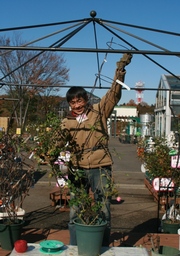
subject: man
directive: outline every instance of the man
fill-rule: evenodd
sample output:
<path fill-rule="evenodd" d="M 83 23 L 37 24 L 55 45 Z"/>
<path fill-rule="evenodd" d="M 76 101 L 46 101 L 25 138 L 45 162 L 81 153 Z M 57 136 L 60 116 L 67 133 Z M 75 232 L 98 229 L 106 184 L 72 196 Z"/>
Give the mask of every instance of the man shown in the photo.
<path fill-rule="evenodd" d="M 90 188 L 94 195 L 95 199 L 98 197 L 96 191 L 101 191 L 103 197 L 103 191 L 102 186 L 106 186 L 106 175 L 103 176 L 103 182 L 100 182 L 103 173 L 107 173 L 111 176 L 112 159 L 108 147 L 108 137 L 107 120 L 110 116 L 115 106 L 119 101 L 121 97 L 121 84 L 116 82 L 117 79 L 123 83 L 126 72 L 124 67 L 130 63 L 132 56 L 129 54 L 124 54 L 120 61 L 117 63 L 117 67 L 114 79 L 111 87 L 98 103 L 93 105 L 89 105 L 87 93 L 82 87 L 71 87 L 67 92 L 66 97 L 71 110 L 67 117 L 62 121 L 62 128 L 68 131 L 71 136 L 71 141 L 76 141 L 76 147 L 73 151 L 72 162 L 73 168 L 84 170 Z M 103 245 L 109 245 L 111 215 L 110 210 L 110 197 L 106 204 L 104 211 L 103 209 L 108 224 L 103 241 Z M 75 210 L 71 206 L 70 211 L 70 220 L 69 224 L 70 238 L 70 244 L 75 246 L 76 240 L 73 221 L 76 216 Z"/>

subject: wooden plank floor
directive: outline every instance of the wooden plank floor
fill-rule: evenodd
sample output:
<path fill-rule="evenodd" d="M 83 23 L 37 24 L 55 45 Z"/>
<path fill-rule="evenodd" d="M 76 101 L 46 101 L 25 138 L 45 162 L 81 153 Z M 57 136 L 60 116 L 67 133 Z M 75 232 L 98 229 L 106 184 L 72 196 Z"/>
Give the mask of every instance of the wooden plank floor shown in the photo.
<path fill-rule="evenodd" d="M 160 237 L 160 245 L 164 245 L 179 248 L 179 236 L 175 234 L 155 234 L 130 233 L 127 235 L 122 234 L 122 233 L 115 232 L 111 234 L 111 242 L 110 246 L 124 246 L 128 247 L 135 246 L 141 246 L 147 248 L 149 251 L 152 247 L 152 242 L 156 245 L 158 237 L 159 239 Z M 27 229 L 22 233 L 22 237 L 20 238 L 27 240 L 28 243 L 38 243 L 41 241 L 49 239 L 62 241 L 65 244 L 69 244 L 69 231 L 67 230 L 42 229 L 41 229 Z M 0 248 L 0 256 L 7 256 L 12 252 L 4 250 Z"/>

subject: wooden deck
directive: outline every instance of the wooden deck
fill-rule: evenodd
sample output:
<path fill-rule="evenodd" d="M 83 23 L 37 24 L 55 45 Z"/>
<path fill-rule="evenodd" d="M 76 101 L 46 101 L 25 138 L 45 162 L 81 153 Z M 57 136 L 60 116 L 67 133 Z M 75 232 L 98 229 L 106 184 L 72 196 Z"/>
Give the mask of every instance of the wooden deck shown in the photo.
<path fill-rule="evenodd" d="M 139 233 L 130 233 L 127 235 L 122 234 L 122 233 L 115 232 L 111 234 L 111 242 L 110 246 L 124 246 L 128 247 L 135 246 L 139 246 L 147 248 L 149 251 L 152 247 L 152 242 L 155 246 L 157 243 L 158 239 L 160 239 L 160 245 L 164 245 L 179 248 L 179 235 L 173 234 L 157 234 L 143 233 L 145 234 Z M 26 240 L 29 243 L 38 243 L 41 241 L 49 239 L 62 241 L 65 244 L 69 244 L 69 231 L 67 230 L 42 229 L 26 229 L 22 234 L 21 238 Z M 6 256 L 10 255 L 11 251 L 2 250 L 0 247 L 0 255 L 2 256 Z"/>
<path fill-rule="evenodd" d="M 61 187 L 63 188 L 57 187 L 55 187 L 50 191 L 49 198 L 51 201 L 51 205 L 54 206 L 57 204 L 58 200 L 63 200 L 64 202 L 64 208 L 67 208 L 68 200 L 70 200 L 69 189 L 67 188 Z"/>

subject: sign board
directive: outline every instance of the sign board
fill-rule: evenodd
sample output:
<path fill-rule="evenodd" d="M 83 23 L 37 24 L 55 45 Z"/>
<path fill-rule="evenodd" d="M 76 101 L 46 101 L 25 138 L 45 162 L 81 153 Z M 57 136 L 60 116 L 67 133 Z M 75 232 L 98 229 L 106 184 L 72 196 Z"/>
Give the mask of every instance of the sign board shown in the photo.
<path fill-rule="evenodd" d="M 21 128 L 16 128 L 16 133 L 17 135 L 21 135 Z"/>
<path fill-rule="evenodd" d="M 180 155 L 174 155 L 176 156 L 171 156 L 171 167 L 174 168 L 180 168 Z"/>
<path fill-rule="evenodd" d="M 6 133 L 8 126 L 9 118 L 7 117 L 0 117 L 0 127 L 2 131 L 3 129 Z"/>
<path fill-rule="evenodd" d="M 154 179 L 152 183 L 153 187 L 155 191 L 172 191 L 174 188 L 174 182 L 169 178 L 160 178 L 158 177 Z"/>

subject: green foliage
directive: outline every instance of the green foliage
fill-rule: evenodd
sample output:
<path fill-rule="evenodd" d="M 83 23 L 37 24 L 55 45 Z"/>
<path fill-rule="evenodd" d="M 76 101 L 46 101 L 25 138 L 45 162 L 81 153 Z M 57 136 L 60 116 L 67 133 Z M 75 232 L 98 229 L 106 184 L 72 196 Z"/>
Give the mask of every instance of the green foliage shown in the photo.
<path fill-rule="evenodd" d="M 9 222 L 14 223 L 17 219 L 17 211 L 21 206 L 24 200 L 27 195 L 30 188 L 34 182 L 34 168 L 32 164 L 28 158 L 27 162 L 27 155 L 24 151 L 24 147 L 23 142 L 20 137 L 8 134 L 4 134 L 0 139 L 0 192 L 1 212 L 5 213 L 7 217 Z"/>
<path fill-rule="evenodd" d="M 102 191 L 95 191 L 97 197 L 95 201 L 94 195 L 95 196 L 93 192 L 88 190 L 87 186 L 87 182 L 84 171 L 82 170 L 78 170 L 74 171 L 70 170 L 68 184 L 68 188 L 70 189 L 71 193 L 71 200 L 69 201 L 69 205 L 74 208 L 78 217 L 81 221 L 83 223 L 87 225 L 95 225 L 98 221 L 100 219 L 105 219 L 104 213 L 103 212 L 103 208 L 108 200 L 114 195 L 117 196 L 118 192 L 113 181 L 112 177 L 110 177 L 108 173 L 102 174 L 101 175 L 101 185 L 103 176 L 106 176 L 107 180 L 107 182 L 105 186 L 101 186 L 103 191 L 103 194 L 105 194 L 105 198 L 103 198 L 102 193 Z"/>
<path fill-rule="evenodd" d="M 147 150 L 147 146 L 145 141 L 141 141 L 141 148 L 142 146 L 144 147 L 144 151 L 139 155 L 139 157 L 144 163 L 146 168 L 152 176 L 153 178 L 158 177 L 172 177 L 173 168 L 171 168 L 171 156 L 169 155 L 170 149 L 165 138 L 162 138 L 158 137 L 153 139 L 155 143 L 153 148 L 151 151 Z"/>
<path fill-rule="evenodd" d="M 108 200 L 113 196 L 118 196 L 118 191 L 115 186 L 114 182 L 111 176 L 107 173 L 102 173 L 100 178 L 103 179 L 105 175 L 107 180 L 106 186 L 102 187 L 105 197 L 104 199 L 102 195 L 102 191 L 95 191 L 97 197 L 95 201 L 94 195 L 87 190 L 87 181 L 83 170 L 73 170 L 72 161 L 71 161 L 74 156 L 72 152 L 80 152 L 78 156 L 76 153 L 76 158 L 81 157 L 82 151 L 78 150 L 78 146 L 71 136 L 69 132 L 61 129 L 61 121 L 58 117 L 51 113 L 47 115 L 46 122 L 40 128 L 38 138 L 39 142 L 37 146 L 34 150 L 36 156 L 40 157 L 43 155 L 51 166 L 52 170 L 50 177 L 54 176 L 57 181 L 59 178 L 64 177 L 68 175 L 67 185 L 73 197 L 70 198 L 69 205 L 74 208 L 76 212 L 77 209 L 77 215 L 80 220 L 88 225 L 95 225 L 99 217 L 103 220 L 103 208 Z M 53 164 L 58 158 L 61 153 L 66 151 L 71 152 L 70 160 L 63 163 L 67 167 L 65 171 L 60 169 L 58 165 Z M 92 129 L 96 129 L 95 125 Z M 102 184 L 102 180 L 100 181 Z"/>
<path fill-rule="evenodd" d="M 48 113 L 46 117 L 46 121 L 41 125 L 39 127 L 38 138 L 38 142 L 36 146 L 30 150 L 34 151 L 36 156 L 38 157 L 42 157 L 42 156 L 46 158 L 50 161 L 55 161 L 57 158 L 61 150 L 61 148 L 59 144 L 62 140 L 61 121 L 54 113 Z"/>

